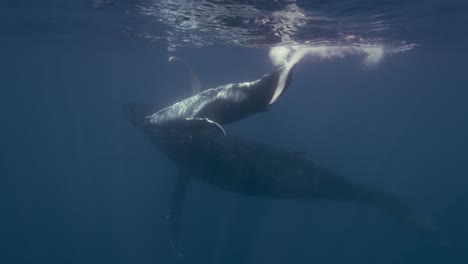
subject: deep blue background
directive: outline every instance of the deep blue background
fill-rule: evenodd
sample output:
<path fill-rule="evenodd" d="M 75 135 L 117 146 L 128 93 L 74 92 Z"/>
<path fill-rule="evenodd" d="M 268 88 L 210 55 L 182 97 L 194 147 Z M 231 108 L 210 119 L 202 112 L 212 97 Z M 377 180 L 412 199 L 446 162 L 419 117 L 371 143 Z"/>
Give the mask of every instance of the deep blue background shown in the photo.
<path fill-rule="evenodd" d="M 263 142 L 305 150 L 310 157 L 354 179 L 388 189 L 405 197 L 433 218 L 442 236 L 451 242 L 452 249 L 441 249 L 422 238 L 414 231 L 377 210 L 363 206 L 328 202 L 275 202 L 238 196 L 195 182 L 189 192 L 183 221 L 182 248 L 186 256 L 182 261 L 171 251 L 165 218 L 169 196 L 176 174 L 176 167 L 155 148 L 143 134 L 131 126 L 122 113 L 121 106 L 130 100 L 151 100 L 165 106 L 190 95 L 188 75 L 180 65 L 167 64 L 168 53 L 163 43 L 151 43 L 103 34 L 36 34 L 6 32 L 0 39 L 0 256 L 0 263 L 179 263 L 368 263 L 463 263 L 467 262 L 468 182 L 468 55 L 465 41 L 456 41 L 453 36 L 419 39 L 422 45 L 414 50 L 391 57 L 375 68 L 366 68 L 357 57 L 325 62 L 304 61 L 296 67 L 291 88 L 269 113 L 260 114 L 227 127 L 233 133 Z M 201 75 L 203 84 L 209 87 L 229 82 L 253 80 L 273 69 L 269 62 L 267 50 L 211 47 L 181 51 L 176 54 L 191 62 Z"/>

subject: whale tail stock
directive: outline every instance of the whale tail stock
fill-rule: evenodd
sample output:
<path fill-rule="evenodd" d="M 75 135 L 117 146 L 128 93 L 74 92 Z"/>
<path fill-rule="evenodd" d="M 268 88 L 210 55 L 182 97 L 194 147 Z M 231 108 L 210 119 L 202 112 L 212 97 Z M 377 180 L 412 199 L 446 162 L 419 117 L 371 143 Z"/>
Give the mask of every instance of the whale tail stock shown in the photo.
<path fill-rule="evenodd" d="M 379 189 L 356 185 L 355 190 L 351 196 L 351 200 L 377 208 L 398 219 L 405 224 L 417 229 L 423 236 L 440 245 L 440 246 L 447 247 L 448 243 L 441 238 L 436 228 L 436 227 L 428 216 L 424 214 L 417 208 L 399 196 L 390 192 Z"/>
<path fill-rule="evenodd" d="M 443 246 L 447 246 L 447 242 L 441 239 L 432 221 L 417 208 L 398 195 L 378 188 L 371 187 L 352 181 L 333 171 L 323 168 L 316 168 L 321 176 L 319 180 L 311 181 L 312 186 L 307 187 L 310 190 L 314 189 L 312 197 L 320 199 L 350 202 L 366 205 L 377 208 L 398 219 L 405 224 L 416 229 L 425 237 Z"/>

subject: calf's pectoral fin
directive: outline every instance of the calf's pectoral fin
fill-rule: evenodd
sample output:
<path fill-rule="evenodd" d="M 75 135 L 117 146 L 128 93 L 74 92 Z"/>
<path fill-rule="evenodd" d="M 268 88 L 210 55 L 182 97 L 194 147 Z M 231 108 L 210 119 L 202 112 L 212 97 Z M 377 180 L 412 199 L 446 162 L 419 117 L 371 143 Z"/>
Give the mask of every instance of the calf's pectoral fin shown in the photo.
<path fill-rule="evenodd" d="M 291 80 L 291 72 L 297 63 L 301 61 L 305 54 L 301 52 L 296 52 L 290 59 L 288 63 L 284 66 L 282 67 L 278 73 L 278 80 L 275 91 L 274 92 L 268 104 L 269 105 L 271 105 L 276 102 L 281 95 L 282 95 L 289 85 L 289 84 Z"/>
<path fill-rule="evenodd" d="M 174 56 L 172 56 L 169 58 L 169 62 L 180 62 L 185 65 L 189 72 L 191 80 L 191 83 L 192 95 L 194 95 L 200 92 L 201 92 L 201 83 L 200 79 L 198 75 L 189 63 L 182 59 Z"/>
<path fill-rule="evenodd" d="M 218 123 L 207 118 L 187 118 L 183 119 L 168 120 L 160 124 L 154 125 L 156 127 L 164 129 L 175 129 L 182 132 L 188 132 L 193 133 L 203 131 L 207 131 L 214 136 L 222 136 L 226 135 L 224 128 Z"/>

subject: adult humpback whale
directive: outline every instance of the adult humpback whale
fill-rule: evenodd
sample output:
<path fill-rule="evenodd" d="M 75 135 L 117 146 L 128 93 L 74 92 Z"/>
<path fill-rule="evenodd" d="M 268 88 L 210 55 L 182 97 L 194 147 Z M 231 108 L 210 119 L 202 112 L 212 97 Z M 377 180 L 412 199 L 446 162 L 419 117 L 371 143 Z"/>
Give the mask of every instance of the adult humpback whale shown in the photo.
<path fill-rule="evenodd" d="M 171 200 L 170 208 L 168 217 L 171 229 L 171 241 L 176 253 L 178 246 L 179 220 L 188 183 L 193 178 L 231 192 L 252 196 L 271 199 L 330 200 L 345 201 L 369 205 L 380 209 L 410 225 L 437 240 L 438 236 L 430 220 L 408 203 L 399 197 L 386 191 L 368 187 L 348 179 L 333 171 L 305 158 L 301 152 L 261 144 L 227 135 L 219 125 L 205 118 L 200 118 L 168 121 L 161 124 L 149 126 L 138 119 L 139 113 L 135 112 L 135 106 L 128 106 L 126 110 L 128 117 L 137 127 L 141 128 L 162 151 L 176 163 L 179 169 L 179 174 Z"/>

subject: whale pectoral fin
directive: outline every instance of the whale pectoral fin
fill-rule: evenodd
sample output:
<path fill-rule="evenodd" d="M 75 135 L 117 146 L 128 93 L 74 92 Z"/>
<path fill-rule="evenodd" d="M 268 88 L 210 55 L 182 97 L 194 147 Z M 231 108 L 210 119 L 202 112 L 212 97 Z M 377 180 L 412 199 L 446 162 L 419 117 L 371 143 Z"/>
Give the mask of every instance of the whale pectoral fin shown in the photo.
<path fill-rule="evenodd" d="M 171 62 L 176 62 L 174 61 L 180 62 L 186 66 L 189 72 L 191 80 L 191 83 L 192 95 L 194 95 L 200 92 L 201 92 L 201 83 L 200 79 L 198 75 L 195 71 L 191 66 L 191 65 L 184 60 L 180 58 L 173 56 L 171 56 L 168 61 Z"/>
<path fill-rule="evenodd" d="M 278 99 L 284 92 L 288 87 L 291 81 L 292 70 L 295 66 L 296 64 L 302 60 L 305 55 L 305 53 L 304 52 L 294 51 L 291 56 L 288 60 L 286 64 L 277 72 L 278 74 L 278 80 L 275 91 L 274 92 L 272 96 L 268 105 L 271 105 L 277 101 Z"/>
<path fill-rule="evenodd" d="M 187 118 L 184 119 L 169 120 L 157 125 L 158 127 L 168 129 L 176 129 L 180 131 L 186 131 L 192 133 L 203 131 L 208 133 L 213 136 L 222 136 L 226 135 L 224 128 L 219 124 L 207 118 Z"/>
<path fill-rule="evenodd" d="M 286 66 L 282 68 L 276 72 L 278 80 L 277 81 L 276 87 L 272 96 L 268 104 L 269 105 L 271 105 L 277 101 L 280 96 L 284 93 L 288 87 L 291 81 L 291 72 L 295 65 L 295 63 Z"/>
<path fill-rule="evenodd" d="M 220 136 L 224 136 L 227 134 L 226 133 L 223 127 L 218 123 L 207 118 L 189 118 L 185 120 L 191 123 L 193 129 L 203 129 L 210 130 L 215 135 Z"/>
<path fill-rule="evenodd" d="M 179 173 L 177 178 L 175 187 L 170 200 L 169 211 L 168 210 L 167 220 L 169 224 L 170 228 L 170 239 L 171 245 L 173 249 L 178 256 L 184 256 L 179 250 L 179 242 L 180 220 L 181 212 L 183 208 L 184 202 L 185 200 L 187 187 L 190 179 L 187 175 L 183 173 Z"/>

